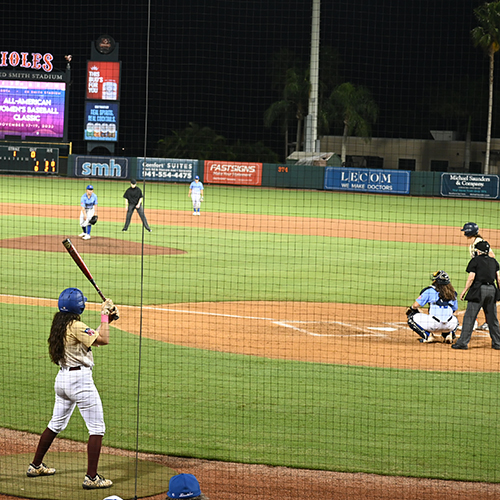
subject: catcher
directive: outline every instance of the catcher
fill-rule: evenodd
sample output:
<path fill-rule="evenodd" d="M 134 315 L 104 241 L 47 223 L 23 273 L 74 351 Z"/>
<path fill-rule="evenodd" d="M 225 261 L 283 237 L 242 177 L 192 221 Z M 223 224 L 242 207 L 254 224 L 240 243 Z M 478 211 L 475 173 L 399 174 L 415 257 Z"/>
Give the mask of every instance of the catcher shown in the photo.
<path fill-rule="evenodd" d="M 425 288 L 421 291 L 419 296 L 413 304 L 406 312 L 408 325 L 414 331 L 420 336 L 420 342 L 426 343 L 437 342 L 434 333 L 441 333 L 444 343 L 452 344 L 456 336 L 455 334 L 459 324 L 458 320 L 454 313 L 458 308 L 457 293 L 452 285 L 448 274 L 441 270 L 431 274 L 432 285 Z M 420 312 L 419 307 L 423 307 L 429 303 L 429 314 Z"/>

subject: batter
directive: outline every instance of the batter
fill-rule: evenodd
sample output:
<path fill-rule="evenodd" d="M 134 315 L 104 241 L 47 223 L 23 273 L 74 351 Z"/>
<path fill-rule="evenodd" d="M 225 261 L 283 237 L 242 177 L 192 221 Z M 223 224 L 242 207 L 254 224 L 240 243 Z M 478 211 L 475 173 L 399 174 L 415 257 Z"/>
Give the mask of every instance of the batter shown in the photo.
<path fill-rule="evenodd" d="M 476 223 L 468 222 L 463 227 L 460 231 L 464 232 L 464 236 L 470 241 L 469 248 L 470 257 L 473 258 L 476 256 L 476 246 L 480 241 L 485 241 L 483 237 L 479 233 L 479 227 Z M 495 258 L 494 252 L 490 248 L 489 255 L 490 257 Z"/>
<path fill-rule="evenodd" d="M 199 176 L 195 176 L 195 180 L 190 184 L 188 197 L 189 195 L 192 199 L 193 205 L 193 216 L 199 216 L 200 214 L 201 201 L 203 201 L 204 188 L 202 184 L 199 179 Z"/>
<path fill-rule="evenodd" d="M 90 234 L 92 226 L 89 222 L 92 217 L 97 214 L 97 207 L 98 201 L 97 197 L 93 191 L 93 185 L 88 185 L 86 189 L 86 193 L 82 195 L 81 200 L 80 225 L 84 231 L 79 235 L 82 239 L 87 240 L 91 238 Z"/>
<path fill-rule="evenodd" d="M 84 489 L 92 489 L 109 488 L 114 484 L 97 473 L 98 464 L 105 428 L 101 398 L 93 381 L 92 370 L 94 363 L 91 347 L 107 345 L 109 341 L 109 316 L 118 310 L 109 298 L 101 306 L 101 325 L 95 331 L 80 320 L 87 299 L 78 288 L 68 288 L 61 292 L 58 303 L 59 311 L 54 315 L 49 338 L 49 352 L 51 359 L 59 368 L 55 381 L 55 401 L 52 418 L 40 438 L 34 458 L 27 471 L 27 477 L 49 476 L 56 473 L 56 469 L 48 467 L 43 463 L 43 459 L 56 436 L 67 427 L 72 413 L 77 405 L 89 431 L 87 466 L 87 472 L 82 485 Z"/>

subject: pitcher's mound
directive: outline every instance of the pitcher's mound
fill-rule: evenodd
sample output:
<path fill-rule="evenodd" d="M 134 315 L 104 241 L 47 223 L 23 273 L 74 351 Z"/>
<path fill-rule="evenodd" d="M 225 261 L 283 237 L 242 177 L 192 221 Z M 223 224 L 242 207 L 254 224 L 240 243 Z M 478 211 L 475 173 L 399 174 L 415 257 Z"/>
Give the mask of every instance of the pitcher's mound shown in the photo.
<path fill-rule="evenodd" d="M 143 250 L 144 255 L 176 255 L 188 253 L 186 251 L 169 247 L 157 246 L 149 244 L 142 244 L 137 242 L 97 236 L 89 240 L 83 240 L 77 236 L 69 237 L 69 238 L 79 253 L 83 254 L 88 253 L 115 255 L 141 255 Z M 16 238 L 4 239 L 0 240 L 0 247 L 5 248 L 52 252 L 66 252 L 66 249 L 61 242 L 69 236 L 57 235 L 39 235 Z"/>

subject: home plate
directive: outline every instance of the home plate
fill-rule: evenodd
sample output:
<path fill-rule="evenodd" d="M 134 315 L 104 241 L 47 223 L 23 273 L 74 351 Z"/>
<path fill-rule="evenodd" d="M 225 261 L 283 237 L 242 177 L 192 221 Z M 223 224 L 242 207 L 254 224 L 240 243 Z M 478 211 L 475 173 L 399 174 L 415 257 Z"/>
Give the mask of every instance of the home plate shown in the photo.
<path fill-rule="evenodd" d="M 367 327 L 367 329 L 372 330 L 380 331 L 384 331 L 391 332 L 389 331 L 394 331 L 398 330 L 396 328 L 386 327 Z"/>

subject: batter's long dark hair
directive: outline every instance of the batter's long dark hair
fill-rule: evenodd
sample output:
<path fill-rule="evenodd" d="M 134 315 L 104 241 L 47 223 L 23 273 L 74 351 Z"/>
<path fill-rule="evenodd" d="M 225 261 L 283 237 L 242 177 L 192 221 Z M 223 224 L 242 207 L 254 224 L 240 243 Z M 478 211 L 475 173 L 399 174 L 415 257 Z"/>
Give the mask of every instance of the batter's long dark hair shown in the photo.
<path fill-rule="evenodd" d="M 435 282 L 433 286 L 434 286 L 436 290 L 439 294 L 440 298 L 445 301 L 452 301 L 456 299 L 457 295 L 457 294 L 454 288 L 451 284 L 451 283 L 445 285 L 436 283 Z"/>
<path fill-rule="evenodd" d="M 80 315 L 66 312 L 57 312 L 54 316 L 51 327 L 50 334 L 48 339 L 49 347 L 49 354 L 53 363 L 58 364 L 65 357 L 65 346 L 66 332 L 71 323 L 80 319 Z"/>

